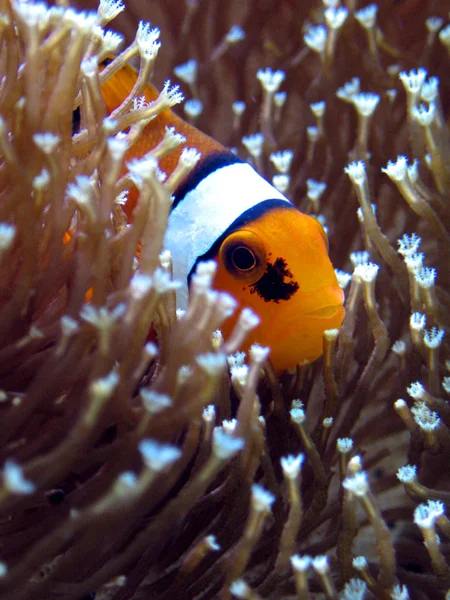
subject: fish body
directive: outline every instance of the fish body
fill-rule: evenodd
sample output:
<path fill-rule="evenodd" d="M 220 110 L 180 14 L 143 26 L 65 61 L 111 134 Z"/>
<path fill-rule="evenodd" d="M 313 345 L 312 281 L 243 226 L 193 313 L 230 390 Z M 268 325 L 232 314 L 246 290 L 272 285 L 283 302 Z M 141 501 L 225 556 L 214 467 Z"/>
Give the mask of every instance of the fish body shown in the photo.
<path fill-rule="evenodd" d="M 313 361 L 323 353 L 323 330 L 338 328 L 344 318 L 343 294 L 328 256 L 328 246 L 325 231 L 316 219 L 301 212 L 283 195 L 258 174 L 254 169 L 214 140 L 177 116 L 168 108 L 147 126 L 138 141 L 129 151 L 127 160 L 142 156 L 162 140 L 167 126 L 172 126 L 187 139 L 183 146 L 160 160 L 160 167 L 169 174 L 174 170 L 183 147 L 194 147 L 203 154 L 201 160 L 176 190 L 165 238 L 165 246 L 172 254 L 175 278 L 185 284 L 177 296 L 177 304 L 182 308 L 187 307 L 189 282 L 198 262 L 213 259 L 218 264 L 214 288 L 229 292 L 238 302 L 240 308 L 251 307 L 262 321 L 249 335 L 247 345 L 258 343 L 271 348 L 271 361 L 278 372 L 300 363 Z M 136 78 L 134 69 L 126 67 L 110 78 L 101 88 L 108 112 L 118 106 L 131 90 Z M 149 102 L 158 94 L 149 84 L 144 93 Z M 236 320 L 231 318 L 224 324 L 223 333 L 227 336 Z M 127 209 L 133 210 L 133 196 Z"/>

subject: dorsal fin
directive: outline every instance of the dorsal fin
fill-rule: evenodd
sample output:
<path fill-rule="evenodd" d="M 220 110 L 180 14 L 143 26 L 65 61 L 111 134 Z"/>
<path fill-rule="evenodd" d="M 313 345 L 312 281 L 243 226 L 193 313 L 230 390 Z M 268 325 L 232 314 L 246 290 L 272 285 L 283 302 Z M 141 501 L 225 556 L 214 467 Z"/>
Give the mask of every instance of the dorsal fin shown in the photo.
<path fill-rule="evenodd" d="M 194 147 L 202 153 L 203 159 L 213 153 L 226 151 L 222 145 L 179 117 L 171 109 L 166 109 L 151 122 L 145 129 L 137 143 L 130 150 L 132 157 L 140 157 L 156 145 L 163 138 L 166 126 L 173 126 L 175 130 L 186 138 L 186 142 L 179 148 L 161 160 L 161 168 L 169 174 L 174 170 L 183 146 Z M 137 72 L 132 66 L 126 65 L 110 77 L 102 86 L 102 94 L 109 114 L 119 106 L 132 90 L 137 78 Z M 153 101 L 160 93 L 148 82 L 142 94 L 148 102 Z"/>
<path fill-rule="evenodd" d="M 146 127 L 137 141 L 127 152 L 124 164 L 134 158 L 140 158 L 158 144 L 164 136 L 166 127 L 173 126 L 177 132 L 183 135 L 187 139 L 184 143 L 164 157 L 159 162 L 161 169 L 169 175 L 173 172 L 178 162 L 181 153 L 184 147 L 195 147 L 202 155 L 201 161 L 213 154 L 218 153 L 228 152 L 222 145 L 179 117 L 170 109 L 166 109 L 161 113 Z M 102 86 L 101 91 L 104 99 L 108 114 L 114 110 L 122 103 L 132 90 L 138 75 L 136 71 L 132 66 L 127 64 L 105 81 Z M 137 199 L 137 189 L 131 189 L 129 195 L 125 211 L 130 219 Z M 148 102 L 153 101 L 160 93 L 148 82 L 142 94 Z"/>
<path fill-rule="evenodd" d="M 106 107 L 108 113 L 110 113 L 118 107 L 128 95 L 131 91 L 137 80 L 137 72 L 131 65 L 127 64 L 115 73 L 104 82 L 102 86 L 102 94 Z M 143 93 L 148 102 L 154 100 L 158 95 L 158 91 L 148 82 Z"/>

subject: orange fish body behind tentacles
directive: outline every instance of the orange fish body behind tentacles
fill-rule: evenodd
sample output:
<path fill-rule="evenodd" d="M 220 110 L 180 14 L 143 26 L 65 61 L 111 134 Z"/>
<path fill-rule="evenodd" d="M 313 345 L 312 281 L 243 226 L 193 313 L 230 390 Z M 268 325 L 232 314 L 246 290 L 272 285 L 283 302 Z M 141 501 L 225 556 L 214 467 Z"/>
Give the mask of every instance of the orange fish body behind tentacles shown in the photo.
<path fill-rule="evenodd" d="M 316 219 L 302 213 L 250 166 L 218 143 L 166 109 L 149 124 L 127 155 L 127 160 L 141 157 L 160 142 L 168 126 L 173 126 L 187 141 L 179 148 L 160 160 L 160 168 L 169 175 L 174 169 L 184 146 L 195 147 L 203 157 L 176 191 L 165 239 L 165 246 L 172 254 L 175 278 L 185 284 L 177 298 L 178 305 L 183 308 L 187 305 L 189 279 L 198 262 L 213 259 L 218 263 L 215 288 L 229 292 L 238 302 L 240 308 L 251 307 L 262 320 L 248 337 L 247 344 L 258 343 L 271 348 L 270 359 L 278 372 L 302 362 L 315 360 L 322 354 L 324 330 L 340 327 L 344 316 L 343 295 L 328 256 L 327 239 L 322 227 Z M 101 88 L 108 112 L 112 112 L 130 92 L 136 80 L 136 73 L 132 67 L 127 66 L 111 77 Z M 154 100 L 158 93 L 149 84 L 145 91 L 147 101 Z M 130 215 L 135 203 L 136 192 L 131 192 L 126 211 Z M 230 332 L 236 320 L 228 319 L 223 329 L 224 336 Z"/>

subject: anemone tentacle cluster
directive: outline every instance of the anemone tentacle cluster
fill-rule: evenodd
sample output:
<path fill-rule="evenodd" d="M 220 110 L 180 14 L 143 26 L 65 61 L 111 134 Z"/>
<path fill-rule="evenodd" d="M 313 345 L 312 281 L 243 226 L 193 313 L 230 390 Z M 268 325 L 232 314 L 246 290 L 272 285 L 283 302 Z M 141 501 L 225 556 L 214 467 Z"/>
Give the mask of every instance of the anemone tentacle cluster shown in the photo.
<path fill-rule="evenodd" d="M 411 0 L 394 8 L 389 3 L 269 1 L 215 3 L 167 1 L 103 0 L 88 13 L 62 0 L 54 6 L 23 0 L 0 0 L 0 600 L 167 599 L 439 599 L 450 595 L 450 487 L 449 226 L 450 222 L 449 39 L 448 15 L 439 3 Z M 270 365 L 270 350 L 254 344 L 246 358 L 238 348 L 259 319 L 245 309 L 226 340 L 219 328 L 235 309 L 233 297 L 213 289 L 215 263 L 200 263 L 192 281 L 188 310 L 177 310 L 171 256 L 162 246 L 174 189 L 199 158 L 195 148 L 182 151 L 176 171 L 166 179 L 157 162 L 184 142 L 171 128 L 162 142 L 141 159 L 130 160 L 127 153 L 155 116 L 181 102 L 187 96 L 184 115 L 247 160 L 303 211 L 316 215 L 326 228 L 339 282 L 346 292 L 346 317 L 340 330 L 325 331 L 323 358 L 277 377 Z M 106 114 L 101 85 L 131 61 L 140 71 L 133 91 L 111 115 Z M 140 192 L 130 224 L 122 210 L 132 185 Z M 143 89 L 152 75 L 162 91 L 152 103 L 142 99 Z M 108 28 L 115 17 L 120 34 Z"/>

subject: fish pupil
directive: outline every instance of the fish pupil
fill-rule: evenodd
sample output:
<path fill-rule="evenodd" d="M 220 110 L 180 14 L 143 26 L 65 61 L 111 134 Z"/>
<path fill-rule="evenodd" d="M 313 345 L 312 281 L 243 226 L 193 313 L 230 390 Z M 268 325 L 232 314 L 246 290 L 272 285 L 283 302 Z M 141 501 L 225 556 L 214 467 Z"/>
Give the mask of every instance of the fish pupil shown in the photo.
<path fill-rule="evenodd" d="M 243 271 L 247 271 L 251 269 L 256 265 L 256 261 L 255 256 L 251 250 L 243 246 L 239 246 L 233 250 L 231 258 L 233 264 L 238 270 Z"/>

